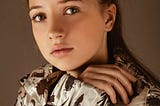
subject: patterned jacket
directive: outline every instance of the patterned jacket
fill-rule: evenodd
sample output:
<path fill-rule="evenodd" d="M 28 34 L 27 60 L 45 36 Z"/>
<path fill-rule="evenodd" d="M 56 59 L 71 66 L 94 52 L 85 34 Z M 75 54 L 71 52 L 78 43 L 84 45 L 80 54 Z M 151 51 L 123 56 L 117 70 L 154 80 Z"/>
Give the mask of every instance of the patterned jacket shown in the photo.
<path fill-rule="evenodd" d="M 104 92 L 75 78 L 57 69 L 50 64 L 45 64 L 47 65 L 42 66 L 35 70 L 34 70 L 29 74 L 20 80 L 21 87 L 18 93 L 18 96 L 16 101 L 15 106 L 113 106 L 113 105 L 110 100 L 108 95 Z M 160 88 L 156 85 L 151 82 L 148 81 L 145 76 L 144 73 L 142 73 L 138 67 L 134 65 L 134 64 L 129 57 L 120 52 L 115 55 L 114 56 L 115 60 L 115 64 L 128 71 L 138 78 L 138 80 L 134 87 L 135 89 L 135 94 L 132 98 L 132 99 L 131 103 L 127 105 L 129 106 L 160 106 Z M 117 104 L 114 106 L 122 106 L 121 100 L 119 100 Z"/>

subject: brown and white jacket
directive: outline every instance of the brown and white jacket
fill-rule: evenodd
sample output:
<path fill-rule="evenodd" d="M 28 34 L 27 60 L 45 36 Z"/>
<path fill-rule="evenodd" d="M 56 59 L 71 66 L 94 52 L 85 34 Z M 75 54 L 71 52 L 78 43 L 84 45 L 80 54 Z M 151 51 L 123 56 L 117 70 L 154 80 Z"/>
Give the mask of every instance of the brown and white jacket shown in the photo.
<path fill-rule="evenodd" d="M 46 65 L 40 67 L 24 77 L 20 80 L 21 87 L 18 93 L 18 96 L 16 101 L 15 106 L 113 106 L 113 105 L 110 100 L 108 95 L 105 92 L 98 89 L 79 80 L 57 69 L 50 64 L 46 64 Z M 131 103 L 127 105 L 129 106 L 160 106 L 160 88 L 152 83 L 150 83 L 146 80 L 145 76 L 141 72 L 127 56 L 122 54 L 123 53 L 119 53 L 114 56 L 115 60 L 115 64 L 128 71 L 138 78 L 138 80 L 136 84 L 135 85 L 135 94 L 132 98 L 132 99 Z M 123 102 L 122 104 L 120 99 L 118 103 L 114 106 L 123 106 Z"/>

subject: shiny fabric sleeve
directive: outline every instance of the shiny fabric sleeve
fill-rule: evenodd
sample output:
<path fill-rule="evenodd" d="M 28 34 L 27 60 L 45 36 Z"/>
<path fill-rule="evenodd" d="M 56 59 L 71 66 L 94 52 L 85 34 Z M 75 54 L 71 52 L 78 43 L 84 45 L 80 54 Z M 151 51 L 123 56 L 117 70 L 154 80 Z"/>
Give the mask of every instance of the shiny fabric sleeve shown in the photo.
<path fill-rule="evenodd" d="M 18 95 L 15 103 L 14 106 L 23 106 L 24 102 L 22 101 L 24 101 L 23 98 L 26 93 L 24 89 L 22 88 L 20 88 L 19 92 L 18 90 Z"/>
<path fill-rule="evenodd" d="M 47 102 L 48 98 L 49 89 L 50 89 L 54 82 L 56 82 L 61 75 L 63 73 L 60 71 L 53 71 L 52 65 L 48 64 L 43 66 L 42 66 L 34 70 L 29 74 L 25 76 L 19 81 L 21 86 L 20 90 L 19 90 L 17 99 L 15 105 L 16 106 L 45 106 Z"/>
<path fill-rule="evenodd" d="M 27 75 L 22 78 L 21 79 L 19 82 L 21 86 L 18 92 L 17 98 L 15 103 L 14 106 L 25 106 L 26 102 L 26 97 L 29 96 L 24 87 L 23 86 L 29 76 L 29 74 Z"/>
<path fill-rule="evenodd" d="M 42 105 L 46 102 L 46 98 L 41 98 L 41 96 L 37 94 L 37 91 L 35 85 L 36 87 L 36 83 L 33 83 L 32 80 L 34 80 L 30 77 L 31 75 L 30 76 L 29 74 L 25 76 L 19 81 L 21 86 L 18 92 L 18 95 L 14 106 L 44 106 Z M 43 96 L 45 97 L 45 93 Z M 36 80 L 38 79 L 33 79 Z"/>
<path fill-rule="evenodd" d="M 14 106 L 28 106 L 25 104 L 29 104 L 27 102 L 27 98 L 30 98 L 28 94 L 23 87 L 21 87 L 18 92 L 17 100 L 16 101 Z M 33 103 L 34 104 L 34 101 L 32 101 L 32 105 Z M 34 105 L 33 105 L 33 106 L 34 106 Z"/>
<path fill-rule="evenodd" d="M 154 88 L 150 88 L 147 95 L 146 101 L 146 105 L 149 106 L 159 106 L 160 104 L 160 88 L 156 87 L 152 87 Z"/>

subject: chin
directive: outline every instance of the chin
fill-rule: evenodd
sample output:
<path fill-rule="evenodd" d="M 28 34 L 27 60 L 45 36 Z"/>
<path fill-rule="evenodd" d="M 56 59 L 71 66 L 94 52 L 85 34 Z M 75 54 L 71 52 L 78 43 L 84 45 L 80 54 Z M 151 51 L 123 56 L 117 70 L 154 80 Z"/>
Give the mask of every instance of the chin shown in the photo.
<path fill-rule="evenodd" d="M 69 71 L 74 70 L 80 67 L 82 65 L 70 64 L 60 64 L 56 66 L 54 64 L 55 67 L 62 71 Z"/>

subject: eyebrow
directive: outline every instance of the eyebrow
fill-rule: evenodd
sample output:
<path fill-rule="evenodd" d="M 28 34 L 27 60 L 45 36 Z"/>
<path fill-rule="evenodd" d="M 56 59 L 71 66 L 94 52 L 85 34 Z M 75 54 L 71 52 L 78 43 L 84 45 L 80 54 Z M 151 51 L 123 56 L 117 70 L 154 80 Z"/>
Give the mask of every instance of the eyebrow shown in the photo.
<path fill-rule="evenodd" d="M 29 8 L 29 12 L 30 11 L 33 9 L 42 8 L 42 6 L 31 6 L 33 7 Z"/>
<path fill-rule="evenodd" d="M 78 1 L 82 2 L 82 0 L 62 0 L 58 2 L 60 3 L 64 3 L 72 1 Z"/>
<path fill-rule="evenodd" d="M 77 1 L 82 2 L 82 0 L 62 0 L 57 3 L 66 3 L 72 1 Z M 31 11 L 33 9 L 42 8 L 42 6 L 33 6 L 28 10 Z"/>

